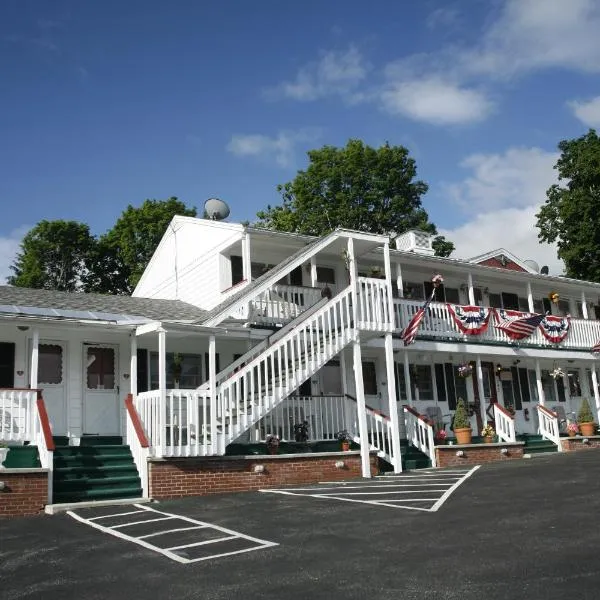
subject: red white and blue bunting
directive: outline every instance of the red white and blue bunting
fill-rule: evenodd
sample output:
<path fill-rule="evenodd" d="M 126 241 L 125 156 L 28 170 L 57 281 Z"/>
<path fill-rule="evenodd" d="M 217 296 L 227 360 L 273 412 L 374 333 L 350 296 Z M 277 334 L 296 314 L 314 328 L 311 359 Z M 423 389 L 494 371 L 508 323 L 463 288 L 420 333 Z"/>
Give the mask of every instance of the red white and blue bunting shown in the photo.
<path fill-rule="evenodd" d="M 470 335 L 478 335 L 484 333 L 487 329 L 492 309 L 486 307 L 472 306 L 466 306 L 447 304 L 448 310 L 458 328 L 463 334 Z"/>
<path fill-rule="evenodd" d="M 567 337 L 570 326 L 570 316 L 565 317 L 546 315 L 544 319 L 541 321 L 540 326 L 541 331 L 545 338 L 552 343 L 559 344 Z"/>

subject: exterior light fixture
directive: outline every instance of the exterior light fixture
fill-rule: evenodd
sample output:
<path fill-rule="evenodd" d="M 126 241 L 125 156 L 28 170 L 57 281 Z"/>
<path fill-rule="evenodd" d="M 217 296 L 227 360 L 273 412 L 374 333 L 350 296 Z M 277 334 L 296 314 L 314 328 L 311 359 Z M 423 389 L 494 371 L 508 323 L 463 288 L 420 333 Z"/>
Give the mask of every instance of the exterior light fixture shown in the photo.
<path fill-rule="evenodd" d="M 258 474 L 263 473 L 264 473 L 265 469 L 265 466 L 262 464 L 258 464 L 253 466 L 253 472 Z"/>

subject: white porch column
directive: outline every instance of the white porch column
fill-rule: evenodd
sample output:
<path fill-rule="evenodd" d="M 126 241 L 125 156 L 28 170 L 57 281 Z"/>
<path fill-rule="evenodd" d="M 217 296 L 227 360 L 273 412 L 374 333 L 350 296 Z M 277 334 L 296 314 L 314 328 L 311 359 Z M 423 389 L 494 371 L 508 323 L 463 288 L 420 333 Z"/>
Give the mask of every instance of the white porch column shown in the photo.
<path fill-rule="evenodd" d="M 483 425 L 487 424 L 487 418 L 485 402 L 485 393 L 483 381 L 483 373 L 482 368 L 481 359 L 480 355 L 476 355 L 476 372 L 478 389 L 480 406 L 480 413 Z"/>
<path fill-rule="evenodd" d="M 39 331 L 36 327 L 34 330 L 33 328 L 32 347 L 31 363 L 30 376 L 30 389 L 37 389 L 38 385 L 38 377 L 39 355 Z"/>
<path fill-rule="evenodd" d="M 539 402 L 543 407 L 545 404 L 545 397 L 543 387 L 541 374 L 541 370 L 539 360 L 536 360 L 535 362 L 536 380 L 538 392 Z"/>
<path fill-rule="evenodd" d="M 389 243 L 387 241 L 384 246 L 384 259 L 386 282 L 388 294 L 388 299 L 389 321 L 392 325 L 392 329 L 396 329 L 400 325 L 396 323 L 400 319 L 396 319 L 392 285 L 392 272 Z"/>
<path fill-rule="evenodd" d="M 565 397 L 565 404 L 567 408 L 566 412 L 570 412 L 572 410 L 571 405 L 571 400 L 568 374 L 565 370 L 562 380 L 563 382 L 563 386 Z"/>
<path fill-rule="evenodd" d="M 469 271 L 468 276 L 468 290 L 469 304 L 471 305 L 475 305 L 475 299 L 472 274 Z"/>
<path fill-rule="evenodd" d="M 534 313 L 534 303 L 532 290 L 530 282 L 527 282 L 527 293 L 528 309 L 530 313 Z"/>
<path fill-rule="evenodd" d="M 399 298 L 403 298 L 403 285 L 402 268 L 401 266 L 398 262 L 396 265 L 396 281 L 398 292 L 398 296 Z"/>
<path fill-rule="evenodd" d="M 357 403 L 357 407 L 361 454 L 362 476 L 366 478 L 371 478 L 370 459 L 370 446 L 368 436 L 368 431 L 362 367 L 362 355 L 360 343 L 360 336 L 357 330 L 356 336 L 353 342 L 353 362 Z M 349 262 L 350 283 L 352 287 L 352 315 L 354 326 L 357 329 L 358 319 L 358 309 L 357 266 L 354 253 L 354 247 L 353 238 L 349 237 L 347 249 Z"/>
<path fill-rule="evenodd" d="M 394 368 L 393 343 L 392 334 L 388 332 L 385 336 L 385 347 L 386 367 L 387 387 L 389 411 L 389 415 L 391 423 L 392 441 L 393 459 L 394 473 L 402 473 L 401 451 L 399 421 L 396 396 L 396 388 Z"/>
<path fill-rule="evenodd" d="M 251 271 L 251 261 L 250 240 L 250 236 L 246 228 L 243 233 L 242 242 L 242 258 L 243 278 L 248 282 L 250 282 L 252 278 Z"/>
<path fill-rule="evenodd" d="M 595 366 L 591 370 L 592 383 L 593 389 L 594 401 L 595 399 L 596 412 L 598 421 L 600 421 L 600 395 L 598 387 L 598 381 L 597 372 Z"/>
<path fill-rule="evenodd" d="M 582 289 L 581 295 L 582 313 L 582 318 L 587 320 L 589 318 L 588 310 L 585 293 Z"/>
<path fill-rule="evenodd" d="M 209 378 L 210 400 L 210 422 L 211 454 L 217 454 L 222 451 L 224 454 L 225 448 L 225 428 L 223 425 L 220 440 L 218 440 L 217 425 L 217 408 L 216 385 L 216 339 L 215 335 L 209 335 Z M 226 415 L 222 415 L 224 425 Z"/>
<path fill-rule="evenodd" d="M 130 360 L 130 375 L 129 393 L 135 398 L 138 392 L 137 387 L 137 374 L 138 370 L 137 351 L 137 339 L 134 331 L 131 335 Z"/>
<path fill-rule="evenodd" d="M 310 269 L 311 287 L 316 287 L 317 281 L 317 269 L 316 258 L 315 256 L 311 256 L 310 261 Z"/>
<path fill-rule="evenodd" d="M 158 336 L 158 364 L 159 386 L 159 404 L 160 426 L 158 455 L 163 456 L 166 451 L 167 441 L 166 427 L 167 421 L 167 407 L 166 376 L 166 332 L 162 327 L 157 330 Z"/>
<path fill-rule="evenodd" d="M 410 368 L 408 352 L 405 349 L 403 358 L 406 394 L 407 401 L 409 406 L 413 407 L 413 401 L 411 385 L 410 374 Z"/>

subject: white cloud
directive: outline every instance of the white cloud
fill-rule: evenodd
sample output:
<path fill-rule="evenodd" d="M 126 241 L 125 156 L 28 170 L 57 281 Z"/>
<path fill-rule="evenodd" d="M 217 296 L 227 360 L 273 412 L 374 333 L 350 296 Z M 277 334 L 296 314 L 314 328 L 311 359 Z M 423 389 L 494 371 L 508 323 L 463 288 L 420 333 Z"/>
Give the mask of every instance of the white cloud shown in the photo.
<path fill-rule="evenodd" d="M 505 248 L 523 260 L 532 259 L 543 265 L 549 265 L 551 274 L 561 274 L 564 269 L 563 262 L 556 257 L 556 245 L 539 243 L 535 216 L 545 200 L 545 190 L 557 180 L 553 167 L 558 155 L 535 148 L 510 148 L 502 155 L 494 154 L 488 155 L 478 154 L 467 157 L 460 165 L 472 171 L 462 182 L 442 185 L 442 191 L 462 206 L 468 216 L 465 222 L 453 228 L 440 228 L 440 232 L 454 242 L 456 249 L 453 255 L 459 258 L 469 258 L 500 247 Z"/>
<path fill-rule="evenodd" d="M 350 95 L 367 76 L 369 66 L 357 48 L 351 46 L 345 51 L 328 51 L 322 53 L 319 60 L 309 64 L 299 70 L 295 79 L 291 81 L 286 81 L 266 91 L 266 96 L 274 99 L 285 97 L 300 101 L 310 101 L 331 95 Z"/>
<path fill-rule="evenodd" d="M 593 128 L 600 128 L 600 95 L 586 102 L 572 101 L 568 103 L 577 118 L 586 125 Z"/>
<path fill-rule="evenodd" d="M 9 268 L 10 264 L 14 261 L 16 255 L 23 237 L 32 227 L 27 226 L 22 226 L 12 231 L 6 236 L 0 236 L 0 285 L 5 285 L 7 276 L 12 275 L 12 273 Z"/>
<path fill-rule="evenodd" d="M 293 164 L 296 147 L 299 143 L 313 141 L 320 135 L 317 130 L 304 129 L 296 132 L 286 131 L 280 131 L 274 138 L 261 134 L 243 134 L 233 135 L 226 148 L 234 155 L 242 157 L 257 157 L 269 161 L 274 161 L 279 167 L 287 167 Z"/>
<path fill-rule="evenodd" d="M 440 125 L 459 124 L 481 121 L 489 115 L 493 108 L 493 104 L 483 92 L 474 89 L 470 89 L 445 81 L 437 77 L 392 81 L 381 91 L 380 99 L 383 109 L 392 114 L 400 114 L 411 119 Z"/>
<path fill-rule="evenodd" d="M 426 24 L 429 29 L 438 29 L 436 28 L 446 29 L 455 27 L 460 22 L 460 14 L 457 8 L 453 7 L 442 7 L 434 10 L 427 16 Z"/>

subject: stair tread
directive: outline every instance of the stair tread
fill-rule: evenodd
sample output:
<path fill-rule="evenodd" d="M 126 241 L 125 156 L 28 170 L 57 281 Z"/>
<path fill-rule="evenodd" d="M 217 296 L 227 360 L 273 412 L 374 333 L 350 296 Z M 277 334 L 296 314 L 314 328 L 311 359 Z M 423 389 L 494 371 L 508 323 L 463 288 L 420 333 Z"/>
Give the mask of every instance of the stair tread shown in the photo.
<path fill-rule="evenodd" d="M 77 490 L 62 492 L 55 492 L 53 499 L 54 503 L 84 500 L 99 498 L 110 498 L 115 499 L 135 497 L 140 497 L 143 493 L 141 487 L 129 487 L 115 490 L 107 489 L 83 490 Z"/>
<path fill-rule="evenodd" d="M 107 484 L 115 484 L 117 485 L 126 482 L 135 481 L 139 483 L 139 475 L 135 473 L 130 475 L 123 475 L 104 477 L 83 477 L 75 479 L 55 479 L 54 483 L 56 487 L 68 487 L 72 485 L 77 485 L 86 484 L 91 486 L 98 485 L 105 488 Z"/>

